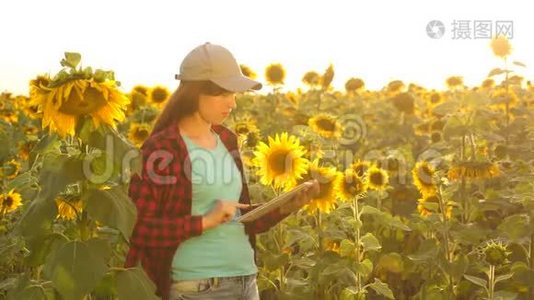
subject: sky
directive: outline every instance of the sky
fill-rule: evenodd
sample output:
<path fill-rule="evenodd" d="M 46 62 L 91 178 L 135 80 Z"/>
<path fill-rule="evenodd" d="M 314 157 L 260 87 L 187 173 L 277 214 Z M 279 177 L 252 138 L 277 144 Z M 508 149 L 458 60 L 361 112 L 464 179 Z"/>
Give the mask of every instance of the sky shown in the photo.
<path fill-rule="evenodd" d="M 136 84 L 151 86 L 162 84 L 174 90 L 178 84 L 174 77 L 182 60 L 191 49 L 207 41 L 227 47 L 240 63 L 246 64 L 258 73 L 258 80 L 264 82 L 263 72 L 270 63 L 281 63 L 286 69 L 286 91 L 302 86 L 301 79 L 306 71 L 324 72 L 329 64 L 333 64 L 335 72 L 333 86 L 341 90 L 348 78 L 355 77 L 363 79 L 368 89 L 380 89 L 390 81 L 399 79 L 407 83 L 411 82 L 433 89 L 445 89 L 445 78 L 455 75 L 463 76 L 466 86 L 480 85 L 492 68 L 504 66 L 504 62 L 492 54 L 489 38 L 474 38 L 474 22 L 491 24 L 491 34 L 496 35 L 498 24 L 505 24 L 500 29 L 512 34 L 511 41 L 513 48 L 510 61 L 522 61 L 527 67 L 513 69 L 527 80 L 534 79 L 534 21 L 525 1 L 369 1 L 331 0 L 327 1 L 235 0 L 222 1 L 106 0 L 81 1 L 75 0 L 0 0 L 0 28 L 1 32 L 0 59 L 0 91 L 28 94 L 28 80 L 45 73 L 55 74 L 61 69 L 60 62 L 65 51 L 82 53 L 82 66 L 115 71 L 116 78 L 122 83 L 122 89 L 127 92 Z M 444 35 L 436 39 L 429 37 L 426 26 L 435 19 L 444 25 Z M 453 29 L 467 23 L 471 39 L 455 39 Z"/>

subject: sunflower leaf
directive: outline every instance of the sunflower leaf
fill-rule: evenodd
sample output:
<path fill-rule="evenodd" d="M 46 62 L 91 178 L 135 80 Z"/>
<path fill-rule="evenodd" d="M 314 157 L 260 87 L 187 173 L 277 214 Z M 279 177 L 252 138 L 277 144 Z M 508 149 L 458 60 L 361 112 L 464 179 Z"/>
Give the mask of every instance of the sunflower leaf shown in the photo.
<path fill-rule="evenodd" d="M 158 299 L 155 295 L 156 288 L 154 284 L 146 275 L 140 268 L 131 268 L 117 271 L 116 275 L 116 279 L 118 295 L 118 299 L 129 299 L 133 300 Z"/>
<path fill-rule="evenodd" d="M 377 278 L 375 278 L 375 281 L 369 285 L 374 291 L 383 296 L 384 296 L 389 299 L 395 299 L 395 298 L 392 291 L 388 286 L 387 283 L 385 283 L 381 281 Z"/>
<path fill-rule="evenodd" d="M 513 64 L 518 66 L 525 67 L 527 66 L 523 63 L 518 61 L 514 61 Z"/>
<path fill-rule="evenodd" d="M 118 186 L 115 186 L 110 189 L 103 190 L 99 189 L 91 189 L 86 192 L 84 198 L 87 204 L 86 209 L 89 215 L 105 225 L 118 229 L 123 235 L 126 240 L 129 238 L 133 229 L 137 215 L 136 207 L 125 192 Z"/>
<path fill-rule="evenodd" d="M 364 251 L 377 251 L 381 249 L 382 247 L 380 243 L 376 237 L 371 233 L 367 233 L 362 237 L 360 241 L 363 247 Z"/>
<path fill-rule="evenodd" d="M 484 288 L 486 288 L 487 284 L 487 281 L 484 279 L 478 277 L 465 274 L 464 273 L 464 277 L 471 282 L 475 284 Z"/>
<path fill-rule="evenodd" d="M 72 241 L 65 244 L 52 254 L 48 258 L 43 270 L 47 277 L 51 279 L 54 284 L 54 286 L 65 299 L 82 299 L 84 295 L 88 293 L 95 288 L 108 269 L 107 262 L 111 253 L 111 250 L 106 241 L 98 239 L 92 239 L 87 241 Z"/>

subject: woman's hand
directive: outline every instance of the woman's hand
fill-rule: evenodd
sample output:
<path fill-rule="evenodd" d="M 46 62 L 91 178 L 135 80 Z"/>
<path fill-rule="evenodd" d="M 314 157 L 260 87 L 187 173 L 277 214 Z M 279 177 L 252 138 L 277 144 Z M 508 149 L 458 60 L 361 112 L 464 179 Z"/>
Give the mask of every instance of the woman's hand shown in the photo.
<path fill-rule="evenodd" d="M 309 202 L 313 197 L 318 195 L 320 191 L 319 183 L 316 179 L 305 182 L 305 183 L 308 186 L 302 190 L 289 202 L 285 206 L 280 207 L 280 213 L 284 214 L 288 214 L 299 210 L 303 206 Z"/>
<path fill-rule="evenodd" d="M 214 207 L 207 213 L 203 216 L 202 220 L 203 230 L 206 230 L 215 227 L 232 219 L 234 215 L 237 208 L 246 208 L 250 205 L 240 203 L 233 201 L 222 200 L 218 199 L 216 202 Z"/>

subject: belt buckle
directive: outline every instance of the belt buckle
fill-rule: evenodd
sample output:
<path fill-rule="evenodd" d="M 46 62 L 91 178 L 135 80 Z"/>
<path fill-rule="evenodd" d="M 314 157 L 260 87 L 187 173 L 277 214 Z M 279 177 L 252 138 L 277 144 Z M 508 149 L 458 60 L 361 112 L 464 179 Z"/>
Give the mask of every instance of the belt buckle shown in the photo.
<path fill-rule="evenodd" d="M 184 292 L 200 292 L 206 290 L 210 288 L 210 280 L 202 279 L 197 279 L 195 280 L 183 280 L 173 283 L 174 287 L 179 291 Z"/>
<path fill-rule="evenodd" d="M 214 288 L 218 287 L 218 286 L 220 282 L 219 278 L 217 277 L 213 277 L 212 279 L 212 283 L 213 287 L 216 287 Z"/>

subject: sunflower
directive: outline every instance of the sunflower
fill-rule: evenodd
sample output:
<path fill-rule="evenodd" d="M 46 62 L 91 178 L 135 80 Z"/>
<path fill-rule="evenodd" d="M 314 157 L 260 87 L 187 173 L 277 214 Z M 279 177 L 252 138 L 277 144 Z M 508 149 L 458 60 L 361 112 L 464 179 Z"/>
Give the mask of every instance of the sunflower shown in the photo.
<path fill-rule="evenodd" d="M 129 130 L 128 134 L 128 138 L 137 146 L 139 146 L 143 144 L 143 143 L 149 135 L 150 133 L 151 127 L 149 124 L 145 123 L 132 123 Z"/>
<path fill-rule="evenodd" d="M 457 87 L 459 87 L 463 85 L 463 78 L 460 76 L 452 76 L 446 79 L 446 85 L 451 89 Z"/>
<path fill-rule="evenodd" d="M 15 210 L 20 206 L 22 205 L 22 198 L 20 194 L 15 192 L 13 188 L 12 190 L 7 193 L 8 194 L 4 193 L 0 195 L 0 215 L 6 213 L 11 212 Z"/>
<path fill-rule="evenodd" d="M 316 87 L 321 84 L 321 77 L 317 72 L 313 71 L 309 71 L 303 76 L 302 81 L 302 82 L 311 88 Z"/>
<path fill-rule="evenodd" d="M 480 179 L 487 179 L 495 177 L 500 175 L 500 171 L 498 165 L 491 162 L 481 161 L 465 161 L 456 164 L 451 167 L 448 172 L 448 178 L 451 180 L 467 179 L 471 180 Z"/>
<path fill-rule="evenodd" d="M 57 214 L 56 219 L 60 218 L 68 221 L 76 219 L 79 214 L 83 211 L 83 202 L 79 199 L 76 200 L 68 199 L 62 196 L 60 196 L 55 199 L 58 211 L 58 216 Z"/>
<path fill-rule="evenodd" d="M 369 189 L 380 190 L 384 190 L 388 185 L 389 181 L 389 177 L 386 171 L 374 165 L 372 165 L 367 171 L 365 179 L 368 185 Z"/>
<path fill-rule="evenodd" d="M 28 160 L 30 156 L 30 154 L 33 148 L 37 143 L 37 140 L 31 140 L 33 141 L 29 141 L 22 144 L 19 149 L 19 155 L 21 160 L 24 161 Z"/>
<path fill-rule="evenodd" d="M 257 126 L 255 120 L 248 116 L 242 117 L 242 119 L 235 123 L 233 127 L 235 132 L 238 136 L 239 141 L 239 145 L 246 144 L 251 147 L 255 147 L 260 138 L 260 131 Z"/>
<path fill-rule="evenodd" d="M 18 123 L 18 113 L 16 110 L 10 109 L 4 109 L 0 111 L 0 119 L 4 120 L 6 122 L 13 125 Z"/>
<path fill-rule="evenodd" d="M 390 93 L 394 94 L 400 92 L 405 86 L 405 84 L 400 80 L 396 80 L 389 82 L 387 88 L 388 93 Z"/>
<path fill-rule="evenodd" d="M 418 161 L 412 170 L 412 176 L 414 184 L 423 196 L 436 194 L 437 188 L 434 176 L 435 174 L 435 169 L 431 164 L 426 161 Z"/>
<path fill-rule="evenodd" d="M 482 83 L 482 87 L 486 89 L 489 89 L 494 87 L 495 83 L 495 81 L 493 79 L 489 78 L 487 79 L 485 79 Z"/>
<path fill-rule="evenodd" d="M 358 78 L 350 78 L 345 84 L 345 89 L 348 93 L 355 92 L 361 89 L 365 86 L 365 84 L 363 80 Z"/>
<path fill-rule="evenodd" d="M 297 137 L 290 135 L 285 132 L 280 135 L 276 134 L 275 138 L 268 136 L 268 144 L 261 142 L 257 145 L 254 153 L 253 164 L 259 168 L 256 173 L 260 178 L 261 183 L 265 185 L 272 185 L 276 188 L 290 189 L 296 185 L 298 179 L 302 178 L 302 175 L 306 173 L 309 162 L 304 156 L 306 151 L 299 141 Z"/>
<path fill-rule="evenodd" d="M 285 98 L 292 106 L 297 107 L 299 104 L 301 96 L 300 93 L 296 93 L 291 91 L 287 91 L 289 92 L 285 93 Z"/>
<path fill-rule="evenodd" d="M 501 241 L 492 240 L 487 242 L 482 248 L 482 252 L 485 260 L 488 264 L 495 266 L 499 266 L 508 263 L 509 261 L 508 259 L 512 252 L 508 250 L 508 246 Z"/>
<path fill-rule="evenodd" d="M 266 68 L 265 75 L 266 80 L 269 84 L 274 85 L 284 84 L 285 74 L 285 70 L 281 64 L 271 64 Z"/>
<path fill-rule="evenodd" d="M 432 213 L 439 212 L 439 200 L 438 195 L 434 194 L 430 195 L 426 195 L 419 199 L 418 201 L 417 210 L 421 216 L 426 217 L 431 215 Z M 452 216 L 452 205 L 446 205 L 445 217 L 450 220 Z M 432 207 L 435 207 L 436 211 L 431 211 L 433 210 L 428 208 L 431 206 L 427 204 L 432 202 Z"/>
<path fill-rule="evenodd" d="M 512 49 L 511 45 L 509 41 L 506 37 L 502 35 L 498 35 L 498 36 L 491 40 L 490 46 L 492 49 L 494 54 L 499 57 L 504 59 L 505 58 L 509 55 L 510 55 Z"/>
<path fill-rule="evenodd" d="M 31 102 L 38 104 L 43 113 L 43 117 L 42 124 L 43 128 L 48 127 L 50 131 L 56 132 L 61 136 L 74 135 L 77 122 L 82 116 L 91 116 L 97 128 L 102 123 L 115 127 L 115 121 L 124 121 L 125 115 L 123 110 L 130 100 L 117 89 L 115 80 L 97 81 L 90 79 L 72 79 L 65 82 L 61 82 L 56 85 L 52 83 L 47 87 L 43 87 L 40 80 L 30 82 L 30 94 L 34 97 Z"/>
<path fill-rule="evenodd" d="M 149 95 L 150 102 L 157 106 L 160 106 L 167 101 L 170 96 L 170 92 L 166 87 L 162 86 L 156 86 L 149 90 L 148 97 Z"/>
<path fill-rule="evenodd" d="M 367 161 L 363 161 L 359 160 L 352 164 L 351 163 L 351 168 L 355 171 L 356 175 L 363 178 L 364 177 L 366 176 L 367 172 L 371 165 L 371 163 Z"/>
<path fill-rule="evenodd" d="M 0 170 L 0 176 L 4 177 L 4 176 L 8 179 L 12 179 L 16 177 L 19 173 L 21 168 L 21 166 L 19 162 L 13 159 L 4 164 Z"/>
<path fill-rule="evenodd" d="M 346 201 L 351 200 L 355 197 L 363 193 L 367 190 L 367 185 L 363 177 L 358 176 L 353 169 L 346 169 L 342 176 L 338 176 L 338 180 L 335 184 L 335 188 L 340 199 Z"/>
<path fill-rule="evenodd" d="M 440 93 L 436 92 L 432 92 L 428 97 L 428 103 L 434 106 L 442 102 L 443 100 L 443 98 Z"/>
<path fill-rule="evenodd" d="M 145 105 L 146 105 L 148 97 L 149 88 L 145 86 L 141 85 L 137 85 L 132 88 L 132 89 L 129 95 L 131 101 L 128 107 L 128 112 L 133 112 Z"/>
<path fill-rule="evenodd" d="M 437 143 L 441 141 L 442 141 L 442 133 L 439 131 L 433 131 L 431 134 L 430 138 L 431 138 L 432 143 Z"/>
<path fill-rule="evenodd" d="M 315 179 L 319 182 L 319 186 L 320 191 L 318 196 L 311 199 L 304 207 L 308 213 L 314 213 L 318 208 L 321 212 L 330 213 L 335 206 L 337 198 L 336 183 L 342 175 L 333 167 L 320 167 L 318 158 L 309 165 L 308 173 L 303 181 Z"/>
<path fill-rule="evenodd" d="M 343 129 L 340 123 L 332 116 L 328 114 L 321 113 L 316 115 L 308 120 L 308 124 L 312 130 L 321 136 L 327 138 L 338 138 L 342 136 Z"/>
<path fill-rule="evenodd" d="M 246 65 L 242 64 L 240 64 L 240 69 L 243 75 L 251 79 L 256 79 L 257 75 L 251 68 Z"/>
<path fill-rule="evenodd" d="M 407 114 L 413 114 L 415 108 L 414 103 L 415 99 L 414 98 L 410 93 L 406 92 L 404 93 L 400 93 L 395 96 L 391 99 L 395 108 L 401 112 L 403 112 Z"/>

